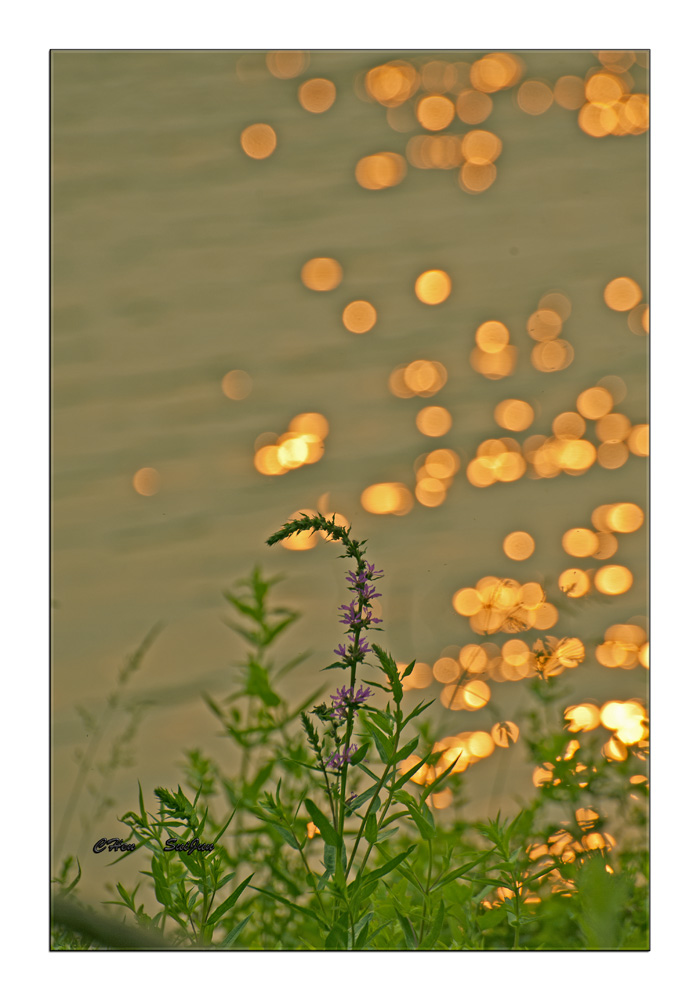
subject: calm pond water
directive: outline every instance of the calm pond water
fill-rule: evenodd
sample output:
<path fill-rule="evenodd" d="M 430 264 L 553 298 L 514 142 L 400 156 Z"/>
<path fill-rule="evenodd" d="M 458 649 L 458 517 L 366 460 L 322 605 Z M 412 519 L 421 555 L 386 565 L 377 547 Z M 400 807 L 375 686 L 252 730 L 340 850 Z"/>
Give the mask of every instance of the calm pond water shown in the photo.
<path fill-rule="evenodd" d="M 614 561 L 630 568 L 635 582 L 624 595 L 567 600 L 557 589 L 558 575 L 571 565 L 597 569 L 602 563 L 567 556 L 560 541 L 566 529 L 587 525 L 599 504 L 629 501 L 646 508 L 647 460 L 633 455 L 619 470 L 593 466 L 585 474 L 473 487 L 464 472 L 482 440 L 509 434 L 494 422 L 494 406 L 504 398 L 526 399 L 536 411 L 532 427 L 514 438 L 550 433 L 554 416 L 575 409 L 578 394 L 610 374 L 624 379 L 627 395 L 615 407 L 635 424 L 647 422 L 647 345 L 603 299 L 603 288 L 615 276 L 630 276 L 647 292 L 647 135 L 592 139 L 577 126 L 577 113 L 555 105 L 539 116 L 523 113 L 510 90 L 495 94 L 493 112 L 482 126 L 503 139 L 496 183 L 478 196 L 459 190 L 455 171 L 409 168 L 404 181 L 389 190 L 366 191 L 354 179 L 356 161 L 380 150 L 404 154 L 410 135 L 390 128 L 384 107 L 357 97 L 357 75 L 391 57 L 425 63 L 430 53 L 315 52 L 301 78 L 278 80 L 266 71 L 264 54 L 225 52 L 64 52 L 53 56 L 53 711 L 54 825 L 60 824 L 76 769 L 74 751 L 87 740 L 75 703 L 98 713 L 126 656 L 158 621 L 164 625 L 132 687 L 155 700 L 134 743 L 134 763 L 115 780 L 113 817 L 136 805 L 137 776 L 145 789 L 178 783 L 181 749 L 195 746 L 228 758 L 199 692 L 224 692 L 242 645 L 222 622 L 227 610 L 220 593 L 258 564 L 267 574 L 285 573 L 278 597 L 303 612 L 279 653 L 312 652 L 287 685 L 295 695 L 310 691 L 340 636 L 334 607 L 344 598 L 342 565 L 329 544 L 301 552 L 267 549 L 264 539 L 299 508 L 317 509 L 321 498 L 349 519 L 383 570 L 383 640 L 398 659 L 434 662 L 445 648 L 483 641 L 451 607 L 452 593 L 490 574 L 539 581 L 560 607 L 560 621 L 545 633 L 580 636 L 589 654 L 570 679 L 577 696 L 595 699 L 646 695 L 646 670 L 606 670 L 593 655 L 607 626 L 647 613 L 646 529 L 620 536 Z M 364 511 L 359 496 L 372 482 L 401 482 L 414 489 L 416 459 L 437 446 L 453 449 L 462 463 L 442 506 L 415 505 L 406 517 L 380 516 Z M 280 476 L 262 476 L 253 465 L 256 439 L 265 432 L 284 433 L 292 416 L 305 411 L 322 412 L 330 426 L 322 460 Z M 532 366 L 526 322 L 543 294 L 556 288 L 573 306 L 562 333 L 576 354 L 566 370 L 543 374 Z M 469 365 L 476 328 L 490 318 L 506 323 L 519 354 L 515 372 L 502 380 L 488 380 Z M 104 866 L 86 852 L 86 842 L 120 833 L 115 819 L 90 826 L 90 796 L 85 794 L 60 847 L 63 855 L 81 849 L 87 893 L 103 896 Z M 396 398 L 387 386 L 394 367 L 422 358 L 440 361 L 449 373 L 445 387 L 432 400 Z M 521 52 L 526 78 L 554 81 L 598 65 L 594 53 Z M 318 256 L 336 257 L 345 272 L 340 286 L 323 294 L 308 290 L 299 279 L 303 262 Z M 328 77 L 338 89 L 335 104 L 324 114 L 308 114 L 297 101 L 298 79 Z M 253 122 L 270 123 L 279 140 L 272 157 L 253 161 L 240 149 L 240 132 Z M 438 267 L 450 275 L 453 293 L 440 305 L 421 304 L 412 290 L 418 274 Z M 496 757 L 469 771 L 475 816 L 491 808 Z M 346 303 L 368 299 L 377 310 L 377 325 L 363 337 L 347 332 L 340 318 Z M 453 427 L 441 438 L 426 438 L 415 426 L 416 413 L 427 403 L 449 409 Z M 437 702 L 435 712 L 445 733 L 491 727 L 490 714 L 449 712 Z M 522 564 L 506 558 L 501 542 L 513 529 L 530 532 L 536 552 Z M 493 704 L 513 719 L 525 697 L 521 684 L 493 684 Z M 530 770 L 514 754 L 506 783 L 505 808 L 530 787 Z M 233 401 L 222 393 L 222 376 L 237 368 L 250 374 L 251 392 Z M 158 469 L 161 485 L 155 496 L 138 495 L 131 480 L 143 466 Z M 438 55 L 440 59 L 473 62 L 482 52 Z M 647 90 L 644 71 L 634 67 L 638 91 Z M 469 127 L 456 119 L 447 132 L 463 135 Z M 591 421 L 585 437 L 598 443 Z"/>

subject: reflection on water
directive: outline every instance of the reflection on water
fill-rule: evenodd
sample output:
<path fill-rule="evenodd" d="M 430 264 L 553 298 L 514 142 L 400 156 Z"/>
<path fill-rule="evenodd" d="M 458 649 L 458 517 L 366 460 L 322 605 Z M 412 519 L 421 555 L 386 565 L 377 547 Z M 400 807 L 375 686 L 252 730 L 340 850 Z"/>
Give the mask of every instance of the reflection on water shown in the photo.
<path fill-rule="evenodd" d="M 490 791 L 493 748 L 517 742 L 521 677 L 567 671 L 577 694 L 567 715 L 572 733 L 601 722 L 611 731 L 605 753 L 616 759 L 646 733 L 643 697 L 648 660 L 644 518 L 647 473 L 646 336 L 650 327 L 646 278 L 646 54 L 625 52 L 425 53 L 297 52 L 84 52 L 56 52 L 53 59 L 54 585 L 55 811 L 59 819 L 75 772 L 70 749 L 86 737 L 72 706 L 99 704 L 123 658 L 159 620 L 165 623 L 138 681 L 156 700 L 137 741 L 138 761 L 114 785 L 114 815 L 133 807 L 137 773 L 146 787 L 177 782 L 181 747 L 221 750 L 198 690 L 223 690 L 240 646 L 222 624 L 221 591 L 256 565 L 287 574 L 280 599 L 304 612 L 282 653 L 313 652 L 289 683 L 307 691 L 338 639 L 334 610 L 343 594 L 342 572 L 317 536 L 270 552 L 264 538 L 297 510 L 335 512 L 353 527 L 385 571 L 385 642 L 403 662 L 418 658 L 410 686 L 435 698 L 445 765 L 461 750 L 470 766 L 475 814 Z M 474 712 L 475 731 L 455 735 L 457 711 Z M 511 778 L 532 784 L 514 759 Z"/>

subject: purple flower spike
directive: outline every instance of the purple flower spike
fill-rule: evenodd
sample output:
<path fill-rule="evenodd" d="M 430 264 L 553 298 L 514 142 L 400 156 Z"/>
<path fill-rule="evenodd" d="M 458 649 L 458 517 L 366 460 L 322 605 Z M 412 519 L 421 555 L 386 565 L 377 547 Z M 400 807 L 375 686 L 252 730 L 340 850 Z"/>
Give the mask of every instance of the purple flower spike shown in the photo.
<path fill-rule="evenodd" d="M 342 720 L 347 719 L 347 710 L 351 707 L 357 709 L 372 695 L 371 689 L 367 686 L 366 688 L 359 687 L 356 693 L 352 687 L 348 688 L 344 686 L 337 690 L 336 694 L 331 696 L 331 701 L 333 705 L 333 713 L 337 719 Z"/>
<path fill-rule="evenodd" d="M 336 752 L 327 759 L 326 766 L 329 768 L 335 770 L 340 770 L 342 766 L 350 762 L 352 755 L 356 752 L 358 748 L 356 744 L 351 744 L 348 748 L 344 748 L 340 751 Z"/>
<path fill-rule="evenodd" d="M 333 650 L 334 654 L 342 658 L 346 658 L 346 650 L 344 644 L 340 644 L 337 648 Z"/>

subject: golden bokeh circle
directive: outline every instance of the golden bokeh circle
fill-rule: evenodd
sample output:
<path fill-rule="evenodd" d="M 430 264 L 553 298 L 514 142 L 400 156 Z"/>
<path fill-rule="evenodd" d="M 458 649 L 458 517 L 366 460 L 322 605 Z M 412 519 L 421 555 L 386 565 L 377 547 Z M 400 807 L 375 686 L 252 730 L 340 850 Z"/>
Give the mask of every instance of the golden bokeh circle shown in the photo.
<path fill-rule="evenodd" d="M 342 318 L 343 325 L 352 333 L 361 334 L 365 333 L 372 329 L 376 323 L 377 317 L 377 312 L 373 305 L 365 300 L 355 300 L 347 305 L 343 311 Z"/>
<path fill-rule="evenodd" d="M 534 419 L 534 409 L 530 404 L 522 400 L 514 399 L 505 399 L 498 403 L 494 411 L 494 418 L 497 424 L 505 429 L 512 431 L 523 431 L 531 425 Z"/>
<path fill-rule="evenodd" d="M 143 496 L 151 496 L 156 494 L 160 488 L 161 477 L 157 470 L 151 467 L 143 467 L 136 472 L 132 479 L 132 484 L 135 491 Z"/>
<path fill-rule="evenodd" d="M 364 157 L 358 161 L 355 170 L 355 177 L 360 186 L 368 190 L 381 190 L 395 186 L 403 180 L 406 174 L 406 160 L 398 153 L 382 152 Z"/>
<path fill-rule="evenodd" d="M 644 522 L 644 512 L 637 504 L 631 503 L 619 503 L 613 505 L 607 515 L 607 520 L 610 530 L 620 533 L 629 533 L 638 530 Z"/>
<path fill-rule="evenodd" d="M 497 169 L 494 163 L 489 163 L 481 164 L 470 162 L 465 162 L 461 168 L 458 179 L 460 187 L 467 193 L 479 193 L 488 189 L 494 182 L 497 176 Z"/>
<path fill-rule="evenodd" d="M 496 321 L 488 321 L 481 324 L 478 328 L 475 335 L 475 339 L 478 346 L 482 351 L 488 354 L 498 354 L 508 345 L 510 336 L 508 328 L 502 322 Z"/>
<path fill-rule="evenodd" d="M 561 315 L 553 309 L 538 309 L 529 318 L 527 324 L 527 330 L 529 334 L 534 340 L 541 341 L 547 341 L 555 339 L 561 332 L 563 323 Z"/>
<path fill-rule="evenodd" d="M 624 593 L 629 590 L 633 583 L 633 576 L 630 570 L 626 567 L 619 565 L 607 565 L 600 568 L 596 573 L 594 579 L 594 583 L 596 588 L 600 593 L 608 595 L 618 595 Z"/>
<path fill-rule="evenodd" d="M 579 568 L 571 568 L 562 572 L 559 577 L 558 584 L 561 591 L 565 593 L 568 597 L 575 598 L 584 596 L 590 589 L 590 580 L 585 571 Z"/>
<path fill-rule="evenodd" d="M 469 164 L 484 165 L 492 163 L 497 159 L 502 150 L 502 142 L 500 138 L 490 131 L 480 130 L 472 130 L 465 135 L 461 146 L 462 155 Z"/>
<path fill-rule="evenodd" d="M 451 292 L 451 279 L 445 271 L 436 269 L 423 272 L 417 279 L 414 286 L 416 295 L 421 302 L 431 305 L 440 304 L 448 298 Z"/>
<path fill-rule="evenodd" d="M 443 95 L 433 94 L 424 97 L 419 100 L 416 110 L 416 116 L 421 126 L 431 131 L 438 131 L 447 127 L 453 120 L 455 113 L 455 107 L 452 101 Z"/>
<path fill-rule="evenodd" d="M 298 100 L 304 110 L 317 114 L 327 111 L 333 104 L 336 98 L 336 88 L 332 81 L 324 78 L 312 78 L 301 84 L 298 90 Z"/>
<path fill-rule="evenodd" d="M 473 89 L 466 89 L 457 96 L 456 109 L 458 117 L 467 124 L 475 125 L 481 123 L 487 119 L 493 108 L 493 101 L 487 94 Z"/>
<path fill-rule="evenodd" d="M 618 277 L 609 282 L 606 286 L 603 294 L 606 305 L 614 311 L 629 311 L 642 301 L 642 291 L 637 282 L 628 277 Z"/>
<path fill-rule="evenodd" d="M 548 84 L 537 80 L 528 80 L 521 85 L 517 94 L 517 104 L 526 113 L 534 116 L 542 114 L 550 108 L 554 100 L 554 96 Z"/>
<path fill-rule="evenodd" d="M 452 425 L 452 418 L 449 412 L 444 407 L 436 406 L 429 406 L 420 410 L 416 417 L 416 425 L 419 431 L 427 436 L 434 437 L 442 436 L 448 432 Z"/>
<path fill-rule="evenodd" d="M 503 542 L 503 549 L 506 555 L 511 559 L 517 561 L 522 561 L 529 558 L 533 553 L 535 549 L 535 543 L 533 538 L 528 532 L 522 531 L 515 531 L 508 534 Z"/>
<path fill-rule="evenodd" d="M 308 288 L 315 291 L 328 291 L 337 287 L 341 282 L 343 275 L 343 270 L 337 260 L 327 257 L 318 257 L 308 260 L 303 266 L 301 272 L 302 283 Z"/>
<path fill-rule="evenodd" d="M 240 400 L 245 398 L 250 394 L 252 387 L 252 380 L 249 374 L 242 370 L 231 370 L 223 377 L 221 385 L 223 393 L 230 399 L 235 400 Z"/>
<path fill-rule="evenodd" d="M 256 123 L 245 128 L 241 134 L 240 140 L 244 153 L 254 159 L 263 159 L 269 157 L 275 150 L 277 143 L 277 135 L 272 127 L 263 123 Z"/>
<path fill-rule="evenodd" d="M 599 546 L 599 541 L 597 535 L 589 529 L 577 527 L 567 530 L 562 538 L 562 547 L 567 554 L 582 558 L 589 557 L 595 554 Z"/>
<path fill-rule="evenodd" d="M 578 412 L 586 419 L 597 420 L 606 415 L 612 410 L 613 404 L 612 396 L 608 390 L 600 386 L 597 386 L 584 390 L 577 398 L 576 404 Z"/>

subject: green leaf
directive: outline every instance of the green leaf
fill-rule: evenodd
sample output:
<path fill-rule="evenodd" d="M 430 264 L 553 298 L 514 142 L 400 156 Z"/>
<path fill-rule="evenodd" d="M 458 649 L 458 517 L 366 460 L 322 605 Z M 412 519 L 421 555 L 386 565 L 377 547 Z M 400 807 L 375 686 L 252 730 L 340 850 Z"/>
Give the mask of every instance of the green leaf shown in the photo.
<path fill-rule="evenodd" d="M 500 907 L 489 909 L 477 917 L 476 921 L 478 926 L 482 931 L 496 926 L 504 920 L 507 914 L 505 907 L 501 906 Z"/>
<path fill-rule="evenodd" d="M 365 825 L 364 835 L 369 844 L 373 844 L 376 842 L 378 833 L 377 826 L 377 821 L 376 814 L 373 812 L 368 815 Z"/>
<path fill-rule="evenodd" d="M 305 917 L 310 917 L 327 930 L 328 930 L 328 924 L 319 915 L 309 908 L 302 907 L 294 903 L 277 893 L 272 891 L 255 886 L 251 886 L 251 888 L 282 903 L 292 909 L 300 913 Z"/>
<path fill-rule="evenodd" d="M 395 905 L 394 910 L 399 921 L 403 933 L 407 948 L 411 950 L 415 950 L 418 944 L 417 937 L 410 921 L 407 916 L 401 913 Z"/>
<path fill-rule="evenodd" d="M 311 818 L 320 831 L 325 843 L 335 847 L 339 845 L 340 841 L 337 833 L 331 824 L 312 800 L 306 798 L 304 803 Z"/>
<path fill-rule="evenodd" d="M 245 926 L 251 918 L 252 914 L 247 916 L 236 925 L 228 934 L 219 946 L 222 949 L 227 949 L 231 947 Z"/>
<path fill-rule="evenodd" d="M 362 884 L 370 883 L 382 878 L 392 870 L 400 865 L 411 852 L 415 849 L 416 844 L 410 846 L 407 850 L 394 857 L 379 868 L 366 873 L 362 877 Z M 357 885 L 357 879 L 352 884 L 350 888 Z"/>
<path fill-rule="evenodd" d="M 428 934 L 420 946 L 421 950 L 431 950 L 435 944 L 439 936 L 444 921 L 445 911 L 444 901 L 440 900 L 438 913 Z"/>
<path fill-rule="evenodd" d="M 475 860 L 449 872 L 439 878 L 431 887 L 431 891 L 441 888 L 460 877 L 472 869 L 484 859 L 481 856 Z M 493 853 L 490 850 L 488 854 Z"/>
<path fill-rule="evenodd" d="M 213 913 L 209 917 L 206 922 L 206 927 L 214 927 L 228 910 L 232 908 L 252 878 L 254 873 L 253 873 L 237 886 L 235 890 L 231 893 L 223 903 L 219 905 Z"/>
<path fill-rule="evenodd" d="M 268 820 L 269 825 L 273 827 L 283 838 L 288 845 L 298 850 L 299 846 L 298 842 L 293 832 L 289 829 L 278 823 Z"/>
<path fill-rule="evenodd" d="M 388 764 L 393 754 L 393 747 L 391 742 L 382 731 L 372 724 L 365 714 L 364 723 L 365 727 L 367 728 L 375 743 L 376 748 L 381 760 L 384 764 Z"/>
<path fill-rule="evenodd" d="M 394 765 L 400 761 L 405 759 L 412 754 L 417 747 L 419 742 L 419 737 L 417 736 L 413 739 L 395 754 L 390 761 L 390 765 Z"/>
<path fill-rule="evenodd" d="M 259 664 L 251 660 L 247 666 L 248 671 L 245 689 L 245 693 L 254 696 L 258 696 L 266 706 L 276 706 L 281 703 L 281 699 L 274 692 L 270 686 L 267 670 Z"/>

